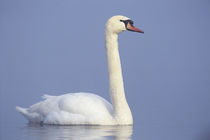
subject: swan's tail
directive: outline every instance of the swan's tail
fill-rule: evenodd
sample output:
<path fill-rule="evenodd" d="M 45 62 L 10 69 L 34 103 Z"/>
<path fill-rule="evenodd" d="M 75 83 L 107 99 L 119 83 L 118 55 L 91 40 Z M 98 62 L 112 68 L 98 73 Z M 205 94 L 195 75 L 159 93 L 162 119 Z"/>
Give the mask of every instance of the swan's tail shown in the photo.
<path fill-rule="evenodd" d="M 14 108 L 19 112 L 27 119 L 28 119 L 29 122 L 32 122 L 30 121 L 34 119 L 31 119 L 32 117 L 31 113 L 29 113 L 27 108 L 24 108 L 17 106 Z"/>
<path fill-rule="evenodd" d="M 16 108 L 15 106 L 16 110 L 25 116 L 28 114 L 27 109 L 25 108 L 21 108 L 23 107 L 16 106 Z"/>
<path fill-rule="evenodd" d="M 22 114 L 26 119 L 29 119 L 27 120 L 31 123 L 39 123 L 43 120 L 39 120 L 41 119 L 40 115 L 35 112 L 29 112 L 27 108 L 23 108 L 18 106 L 16 106 L 16 110 Z"/>

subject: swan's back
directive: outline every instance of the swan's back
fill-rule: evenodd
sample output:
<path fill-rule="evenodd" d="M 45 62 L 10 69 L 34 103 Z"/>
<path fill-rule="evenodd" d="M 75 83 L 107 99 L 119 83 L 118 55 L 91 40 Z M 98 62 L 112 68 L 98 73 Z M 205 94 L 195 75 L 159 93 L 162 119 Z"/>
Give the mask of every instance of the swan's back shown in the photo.
<path fill-rule="evenodd" d="M 16 109 L 26 117 L 29 121 L 29 122 L 36 123 L 55 124 L 66 125 L 75 124 L 73 125 L 80 124 L 94 124 L 98 125 L 103 124 L 112 124 L 115 122 L 113 118 L 113 112 L 112 105 L 107 101 L 103 98 L 95 94 L 89 93 L 68 93 L 70 94 L 66 94 L 59 96 L 54 96 L 44 95 L 45 100 L 37 103 L 33 105 L 27 109 L 16 107 Z"/>

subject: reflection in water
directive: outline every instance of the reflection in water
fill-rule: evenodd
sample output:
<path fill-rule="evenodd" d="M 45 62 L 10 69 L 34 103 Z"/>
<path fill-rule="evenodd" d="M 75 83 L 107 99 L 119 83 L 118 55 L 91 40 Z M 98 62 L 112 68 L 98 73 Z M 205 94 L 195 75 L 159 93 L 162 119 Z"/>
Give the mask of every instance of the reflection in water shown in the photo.
<path fill-rule="evenodd" d="M 29 124 L 23 128 L 24 134 L 25 139 L 30 138 L 31 140 L 32 136 L 34 139 L 45 140 L 56 140 L 60 139 L 65 140 L 106 140 L 112 139 L 117 140 L 130 140 L 132 135 L 133 127 L 134 126 L 62 126 L 46 125 L 42 126 L 33 124 Z"/>

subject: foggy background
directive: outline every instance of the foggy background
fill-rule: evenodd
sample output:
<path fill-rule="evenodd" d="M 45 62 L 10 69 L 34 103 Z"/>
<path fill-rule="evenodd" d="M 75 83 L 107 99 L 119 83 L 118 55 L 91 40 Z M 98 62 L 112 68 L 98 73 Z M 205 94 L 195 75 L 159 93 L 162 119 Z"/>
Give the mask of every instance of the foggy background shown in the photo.
<path fill-rule="evenodd" d="M 105 50 L 105 42 L 104 37 L 105 23 L 111 16 L 120 14 L 129 17 L 134 21 L 134 25 L 143 30 L 146 34 L 141 34 L 130 32 L 123 32 L 119 37 L 119 46 L 125 86 L 126 96 L 134 118 L 134 136 L 147 139 L 153 138 L 172 138 L 185 139 L 191 136 L 195 138 L 209 137 L 210 129 L 210 11 L 210 0 L 161 0 L 157 1 L 151 0 L 111 1 L 85 0 L 87 1 L 75 0 L 0 0 L 0 135 L 6 135 L 12 132 L 15 133 L 14 125 L 22 125 L 27 123 L 24 117 L 14 110 L 15 106 L 27 107 L 41 100 L 42 94 L 58 95 L 80 91 L 96 93 L 110 101 L 109 96 L 108 77 Z"/>

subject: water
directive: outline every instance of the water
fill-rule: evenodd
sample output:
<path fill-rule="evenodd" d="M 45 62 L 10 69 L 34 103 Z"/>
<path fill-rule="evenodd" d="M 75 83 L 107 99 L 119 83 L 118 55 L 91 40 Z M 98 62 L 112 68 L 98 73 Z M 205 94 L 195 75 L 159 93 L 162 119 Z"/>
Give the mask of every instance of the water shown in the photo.
<path fill-rule="evenodd" d="M 189 125 L 183 124 L 176 122 L 176 125 L 172 125 L 173 123 L 169 124 L 163 123 L 146 122 L 139 124 L 134 124 L 134 126 L 75 126 L 64 126 L 48 125 L 30 124 L 21 122 L 17 123 L 12 123 L 15 120 L 11 120 L 11 123 L 8 122 L 1 122 L 0 140 L 5 140 L 132 140 L 130 139 L 136 140 L 140 139 L 141 140 L 169 140 L 167 139 L 174 140 L 210 140 L 210 127 L 205 124 L 193 124 Z"/>
<path fill-rule="evenodd" d="M 2 139 L 11 139 L 32 140 L 59 140 L 57 139 L 67 140 L 72 139 L 77 140 L 81 139 L 82 140 L 109 140 L 107 139 L 120 140 L 124 139 L 128 140 L 131 139 L 133 131 L 133 127 L 131 126 L 65 126 L 47 125 L 27 124 L 28 125 L 16 126 L 15 130 L 13 127 L 13 133 L 10 129 L 9 133 L 2 133 L 1 136 Z"/>
<path fill-rule="evenodd" d="M 29 138 L 40 140 L 49 140 L 47 139 L 54 140 L 61 139 L 65 140 L 74 139 L 76 140 L 81 139 L 85 140 L 102 139 L 117 139 L 115 140 L 122 139 L 130 139 L 130 138 L 132 134 L 132 128 L 131 126 L 117 127 L 107 126 L 103 127 L 99 126 L 46 126 L 32 125 L 28 125 L 24 127 L 21 130 L 23 134 L 23 139 L 31 139 Z"/>

